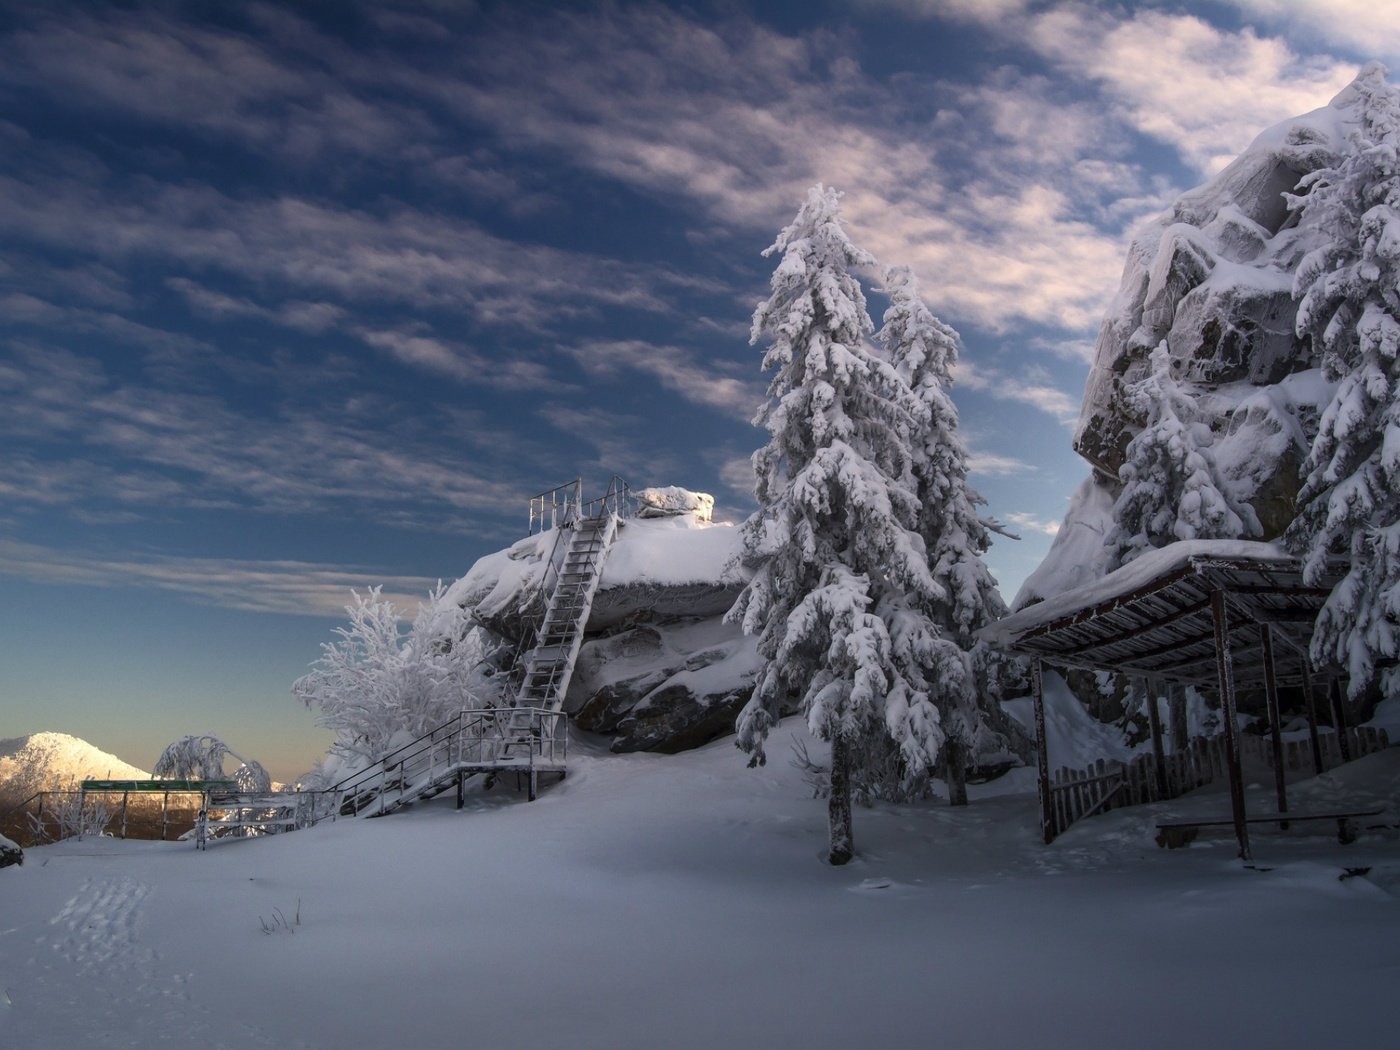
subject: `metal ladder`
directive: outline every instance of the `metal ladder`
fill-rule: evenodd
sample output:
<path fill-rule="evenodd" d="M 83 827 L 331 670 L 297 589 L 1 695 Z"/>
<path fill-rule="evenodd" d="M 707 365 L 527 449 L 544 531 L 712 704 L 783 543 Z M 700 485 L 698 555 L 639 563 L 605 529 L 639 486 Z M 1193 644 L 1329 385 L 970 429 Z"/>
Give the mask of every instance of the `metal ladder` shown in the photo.
<path fill-rule="evenodd" d="M 618 514 L 606 505 L 597 516 L 577 519 L 573 524 L 574 534 L 564 558 L 532 650 L 525 661 L 525 673 L 515 700 L 516 706 L 556 711 L 560 709 L 572 675 L 593 601 L 600 581 L 603 565 L 618 528 Z"/>

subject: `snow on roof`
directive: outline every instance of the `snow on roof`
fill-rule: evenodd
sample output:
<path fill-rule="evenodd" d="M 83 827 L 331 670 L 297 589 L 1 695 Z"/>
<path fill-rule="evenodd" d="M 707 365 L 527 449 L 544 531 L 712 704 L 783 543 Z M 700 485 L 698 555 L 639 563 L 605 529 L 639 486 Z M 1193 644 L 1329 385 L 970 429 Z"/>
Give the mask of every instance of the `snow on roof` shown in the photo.
<path fill-rule="evenodd" d="M 1180 541 L 1144 554 L 1128 564 L 1092 582 L 1061 593 L 990 624 L 978 632 L 978 638 L 995 645 L 1008 646 L 1027 631 L 1135 592 L 1193 562 L 1220 559 L 1245 559 L 1267 563 L 1293 564 L 1297 560 L 1278 544 L 1234 539 Z"/>

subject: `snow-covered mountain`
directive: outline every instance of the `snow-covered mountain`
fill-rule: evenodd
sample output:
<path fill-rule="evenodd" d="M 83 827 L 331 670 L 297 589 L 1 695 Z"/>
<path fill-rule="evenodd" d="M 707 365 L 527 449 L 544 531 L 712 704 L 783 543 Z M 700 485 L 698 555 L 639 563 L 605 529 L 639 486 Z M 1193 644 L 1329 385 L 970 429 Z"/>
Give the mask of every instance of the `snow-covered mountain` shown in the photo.
<path fill-rule="evenodd" d="M 1073 446 L 1094 470 L 1075 495 L 1056 541 L 1044 562 L 1026 582 L 1013 604 L 1018 609 L 1102 574 L 1110 557 L 1101 540 L 1109 532 L 1126 448 L 1144 422 L 1132 408 L 1127 391 L 1148 373 L 1150 353 L 1165 341 L 1173 378 L 1191 389 L 1214 434 L 1213 456 L 1233 495 L 1254 509 L 1266 541 L 1279 537 L 1292 519 L 1300 466 L 1332 389 L 1322 378 L 1314 350 L 1295 334 L 1294 272 L 1318 237 L 1287 203 L 1307 175 L 1334 162 L 1350 147 L 1347 136 L 1362 100 L 1354 83 L 1323 108 L 1266 129 L 1239 157 L 1204 184 L 1180 196 L 1169 209 L 1136 233 L 1129 250 L 1120 287 L 1102 323 Z"/>
<path fill-rule="evenodd" d="M 22 737 L 0 740 L 0 805 L 16 804 L 37 791 L 74 787 L 82 779 L 149 779 L 150 774 L 74 736 L 53 732 L 41 732 Z"/>

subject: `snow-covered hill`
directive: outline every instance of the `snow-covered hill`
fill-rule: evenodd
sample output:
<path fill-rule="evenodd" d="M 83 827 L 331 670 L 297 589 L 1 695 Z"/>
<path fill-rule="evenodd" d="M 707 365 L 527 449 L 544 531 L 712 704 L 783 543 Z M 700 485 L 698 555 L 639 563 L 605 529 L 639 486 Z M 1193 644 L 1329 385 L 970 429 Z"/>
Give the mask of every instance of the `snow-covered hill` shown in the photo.
<path fill-rule="evenodd" d="M 37 791 L 71 788 L 84 779 L 148 779 L 150 774 L 76 737 L 58 732 L 41 732 L 22 737 L 0 740 L 0 805 L 17 803 Z"/>

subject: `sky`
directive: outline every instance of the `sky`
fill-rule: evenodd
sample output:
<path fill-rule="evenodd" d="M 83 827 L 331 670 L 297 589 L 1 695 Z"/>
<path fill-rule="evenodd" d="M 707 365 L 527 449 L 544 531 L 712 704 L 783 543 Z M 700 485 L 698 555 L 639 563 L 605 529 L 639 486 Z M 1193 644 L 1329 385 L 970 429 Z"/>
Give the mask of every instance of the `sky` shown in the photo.
<path fill-rule="evenodd" d="M 816 181 L 839 188 L 850 238 L 888 265 L 911 265 L 931 308 L 963 337 L 955 391 L 975 486 L 1022 540 L 999 540 L 987 558 L 1008 600 L 1046 552 L 1073 490 L 1089 471 L 1069 446 L 1101 316 L 1117 287 L 1132 230 L 1223 166 L 1267 125 L 1326 104 L 1368 58 L 1400 62 L 1400 7 L 1363 0 L 1218 0 L 1127 5 L 988 0 L 546 4 L 447 2 L 0 3 L 0 737 L 67 731 L 146 769 L 173 738 L 212 731 L 286 780 L 311 767 L 331 739 L 289 692 L 342 621 L 351 590 L 380 585 L 410 616 L 419 596 L 526 533 L 528 496 L 579 476 L 592 495 L 616 472 L 636 487 L 673 484 L 714 494 L 719 517 L 738 521 L 753 509 L 748 458 L 764 436 L 749 424 L 766 386 L 748 328 L 775 261 L 761 255 Z M 874 273 L 866 283 L 875 324 L 884 308 Z"/>

